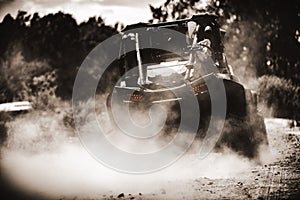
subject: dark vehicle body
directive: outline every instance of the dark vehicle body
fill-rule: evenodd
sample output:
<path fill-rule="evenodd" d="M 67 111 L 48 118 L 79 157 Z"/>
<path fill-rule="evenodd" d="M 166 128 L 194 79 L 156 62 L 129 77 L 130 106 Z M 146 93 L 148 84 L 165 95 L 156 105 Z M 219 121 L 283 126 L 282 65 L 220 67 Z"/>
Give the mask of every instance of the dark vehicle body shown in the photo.
<path fill-rule="evenodd" d="M 258 115 L 257 110 L 256 95 L 253 91 L 246 89 L 233 73 L 230 65 L 227 63 L 222 42 L 225 32 L 218 26 L 216 15 L 205 14 L 193 16 L 189 19 L 175 21 L 156 24 L 149 24 L 141 23 L 128 26 L 122 31 L 122 39 L 120 49 L 119 69 L 122 76 L 114 88 L 108 99 L 108 107 L 110 108 L 110 100 L 112 96 L 115 96 L 121 104 L 129 105 L 132 109 L 147 109 L 155 104 L 167 105 L 172 108 L 169 111 L 170 116 L 165 124 L 176 127 L 180 122 L 180 101 L 185 101 L 196 96 L 201 114 L 198 131 L 200 137 L 204 135 L 210 122 L 212 113 L 211 95 L 209 90 L 208 85 L 214 85 L 215 82 L 222 81 L 226 95 L 226 120 L 224 130 L 217 146 L 225 145 L 249 157 L 255 157 L 257 154 L 256 150 L 259 145 L 267 143 L 266 133 L 263 118 Z M 198 68 L 204 65 L 209 68 L 211 64 L 217 70 L 198 70 Z M 135 47 L 135 51 L 125 52 L 126 48 L 131 45 Z M 163 50 L 160 46 L 166 46 L 174 51 Z M 159 41 L 153 41 L 154 34 L 158 35 Z M 172 35 L 173 31 L 180 32 L 182 36 L 175 34 Z M 139 32 L 140 28 L 144 28 L 146 33 Z M 213 90 L 219 90 L 213 86 Z M 156 47 L 155 43 L 160 43 Z M 174 113 L 178 113 L 174 118 Z M 150 41 L 152 46 L 149 48 Z M 223 98 L 218 96 L 214 98 Z"/>

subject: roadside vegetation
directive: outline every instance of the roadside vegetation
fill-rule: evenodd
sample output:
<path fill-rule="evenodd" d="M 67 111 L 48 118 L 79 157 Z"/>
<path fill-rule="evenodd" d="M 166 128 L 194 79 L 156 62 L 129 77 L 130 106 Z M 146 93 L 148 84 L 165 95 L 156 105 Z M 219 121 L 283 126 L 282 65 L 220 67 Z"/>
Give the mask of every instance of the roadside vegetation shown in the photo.
<path fill-rule="evenodd" d="M 296 0 L 292 0 L 288 2 L 269 0 L 256 1 L 248 0 L 243 1 L 231 0 L 213 0 L 205 9 L 200 7 L 201 0 L 167 0 L 160 6 L 156 7 L 149 5 L 154 17 L 148 21 L 157 22 L 186 18 L 204 11 L 213 12 L 220 16 L 220 23 L 227 32 L 225 43 L 227 58 L 237 75 L 248 87 L 258 90 L 260 96 L 259 101 L 276 110 L 273 114 L 277 117 L 283 117 L 293 119 L 299 122 L 300 118 L 299 94 L 300 72 L 300 37 L 299 20 L 300 3 Z M 0 103 L 22 100 L 31 101 L 36 109 L 54 109 L 60 100 L 71 101 L 73 84 L 79 67 L 83 60 L 95 46 L 109 37 L 118 33 L 124 25 L 117 23 L 113 26 L 106 25 L 105 21 L 100 17 L 92 17 L 85 22 L 78 24 L 72 15 L 60 12 L 40 17 L 38 13 L 31 15 L 21 10 L 14 19 L 10 14 L 6 15 L 0 25 Z"/>

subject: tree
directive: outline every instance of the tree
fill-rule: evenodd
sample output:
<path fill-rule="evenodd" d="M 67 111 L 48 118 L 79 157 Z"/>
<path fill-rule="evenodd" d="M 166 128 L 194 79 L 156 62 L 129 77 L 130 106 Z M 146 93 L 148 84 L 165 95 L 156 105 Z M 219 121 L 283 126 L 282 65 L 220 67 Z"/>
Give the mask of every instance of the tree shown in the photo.
<path fill-rule="evenodd" d="M 270 106 L 274 109 L 274 115 L 278 117 L 288 117 L 300 122 L 300 105 L 299 107 L 300 86 L 300 1 L 296 0 L 283 1 L 277 0 L 212 0 L 208 1 L 202 0 L 167 0 L 164 4 L 156 8 L 150 5 L 153 16 L 152 22 L 157 22 L 190 17 L 194 14 L 205 12 L 213 12 L 220 16 L 220 23 L 227 31 L 225 45 L 227 57 L 235 72 L 247 86 L 251 88 L 261 86 L 257 88 L 261 94 L 260 101 Z M 206 6 L 203 6 L 206 1 Z"/>
<path fill-rule="evenodd" d="M 227 30 L 231 38 L 227 37 L 227 46 L 231 51 L 229 59 L 239 65 L 247 64 L 251 71 L 253 69 L 258 76 L 265 74 L 271 74 L 290 79 L 295 83 L 300 83 L 300 63 L 299 59 L 300 55 L 300 1 L 294 0 L 285 1 L 275 0 L 242 0 L 213 0 L 209 1 L 201 0 L 194 0 L 190 1 L 184 0 L 167 0 L 164 4 L 156 8 L 150 5 L 150 8 L 153 14 L 153 22 L 158 21 L 165 21 L 169 19 L 179 19 L 189 17 L 193 14 L 205 11 L 214 12 L 222 17 L 220 22 Z M 244 58 L 239 58 L 239 55 L 244 55 Z M 201 6 L 206 2 L 207 6 Z M 246 60 L 246 62 L 241 61 Z"/>
<path fill-rule="evenodd" d="M 104 40 L 118 32 L 117 29 L 119 25 L 115 27 L 107 26 L 101 17 L 91 17 L 88 22 L 84 22 L 78 25 L 76 21 L 71 15 L 60 12 L 53 14 L 49 14 L 41 17 L 35 12 L 32 17 L 24 11 L 20 11 L 14 19 L 10 14 L 6 15 L 0 25 L 0 83 L 0 89 L 1 93 L 9 94 L 8 98 L 0 99 L 1 102 L 9 101 L 14 98 L 15 93 L 9 89 L 7 81 L 4 77 L 5 73 L 3 69 L 7 66 L 7 69 L 12 68 L 12 61 L 15 55 L 21 54 L 22 60 L 24 57 L 24 63 L 39 63 L 46 63 L 49 65 L 48 72 L 56 71 L 57 75 L 56 82 L 58 86 L 56 92 L 58 96 L 67 99 L 71 99 L 74 81 L 79 67 L 86 56 L 94 47 Z M 14 66 L 20 68 L 19 72 L 25 71 L 29 65 L 21 65 L 19 64 Z M 12 72 L 12 76 L 18 76 L 18 72 L 14 75 Z M 28 74 L 28 78 L 34 78 Z"/>

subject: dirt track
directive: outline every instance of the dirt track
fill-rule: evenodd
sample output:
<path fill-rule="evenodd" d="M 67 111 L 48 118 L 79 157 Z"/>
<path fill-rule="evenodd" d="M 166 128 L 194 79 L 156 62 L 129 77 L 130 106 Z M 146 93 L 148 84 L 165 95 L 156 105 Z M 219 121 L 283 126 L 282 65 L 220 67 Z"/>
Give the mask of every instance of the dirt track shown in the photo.
<path fill-rule="evenodd" d="M 267 129 L 271 155 L 276 158 L 264 158 L 267 159 L 273 159 L 270 163 L 259 166 L 252 167 L 251 170 L 237 174 L 234 178 L 218 179 L 213 179 L 204 177 L 200 178 L 195 177 L 195 180 L 179 180 L 175 182 L 168 182 L 165 186 L 153 193 L 132 195 L 124 194 L 124 199 L 211 199 L 300 199 L 300 131 L 295 129 L 289 129 L 286 120 L 274 119 L 266 119 L 265 121 Z M 112 194 L 108 199 L 118 199 L 117 196 Z"/>
<path fill-rule="evenodd" d="M 300 130 L 288 128 L 288 121 L 280 119 L 265 119 L 269 140 L 270 154 L 266 154 L 264 165 L 257 165 L 233 154 L 224 155 L 220 154 L 213 155 L 209 158 L 200 162 L 195 162 L 195 157 L 187 157 L 182 161 L 183 165 L 168 169 L 169 173 L 160 173 L 152 175 L 137 176 L 112 172 L 93 159 L 77 141 L 63 144 L 61 149 L 57 148 L 53 151 L 49 152 L 29 154 L 15 150 L 4 151 L 2 155 L 1 168 L 1 174 L 5 175 L 18 187 L 19 197 L 24 197 L 22 191 L 29 192 L 30 196 L 39 199 L 142 199 L 300 199 Z M 7 195 L 16 194 L 14 190 Z M 26 121 L 31 131 L 32 126 Z M 21 141 L 24 143 L 24 137 Z"/>

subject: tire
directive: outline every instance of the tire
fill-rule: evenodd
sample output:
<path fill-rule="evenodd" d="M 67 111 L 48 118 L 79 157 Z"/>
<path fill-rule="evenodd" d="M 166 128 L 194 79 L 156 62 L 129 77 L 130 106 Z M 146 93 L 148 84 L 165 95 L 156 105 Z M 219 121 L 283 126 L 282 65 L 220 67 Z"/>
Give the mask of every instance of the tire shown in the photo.
<path fill-rule="evenodd" d="M 225 147 L 229 148 L 239 154 L 252 159 L 259 157 L 260 147 L 262 145 L 268 145 L 268 141 L 265 127 L 264 122 L 262 116 L 257 115 L 253 118 L 257 118 L 253 121 L 251 119 L 250 123 L 248 120 L 244 119 L 231 118 L 226 120 L 224 126 L 222 135 L 217 145 L 219 149 Z"/>
<path fill-rule="evenodd" d="M 225 122 L 222 135 L 217 145 L 217 149 L 222 149 L 223 147 L 227 147 L 241 155 L 242 155 L 251 159 L 259 158 L 260 150 L 263 145 L 268 146 L 268 141 L 266 129 L 263 117 L 259 115 L 257 111 L 256 96 L 252 95 L 249 90 L 246 91 L 247 109 L 247 113 L 246 117 L 242 118 L 234 117 L 229 117 Z"/>

